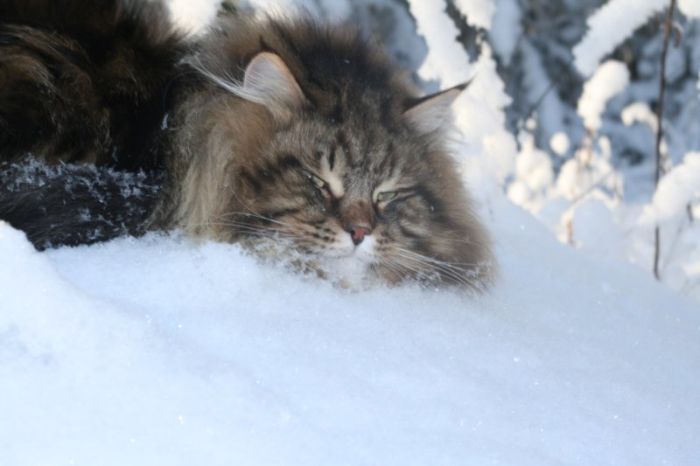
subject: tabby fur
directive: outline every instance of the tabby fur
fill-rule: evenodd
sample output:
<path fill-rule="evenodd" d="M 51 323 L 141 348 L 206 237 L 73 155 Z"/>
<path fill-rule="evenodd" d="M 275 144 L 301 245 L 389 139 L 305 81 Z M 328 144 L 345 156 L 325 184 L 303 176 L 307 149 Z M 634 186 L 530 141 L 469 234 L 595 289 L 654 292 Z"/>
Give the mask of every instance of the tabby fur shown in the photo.
<path fill-rule="evenodd" d="M 107 0 L 91 3 L 77 0 L 41 1 L 0 1 L 0 160 L 15 164 L 27 153 L 46 162 L 90 163 L 104 174 L 119 170 L 155 173 L 153 180 L 164 180 L 158 195 L 130 231 L 183 229 L 190 237 L 240 243 L 258 253 L 340 281 L 398 283 L 407 279 L 480 288 L 492 280 L 494 265 L 488 235 L 477 218 L 443 140 L 450 105 L 463 86 L 420 99 L 404 74 L 377 48 L 353 30 L 320 25 L 310 20 L 260 20 L 242 13 L 223 15 L 204 38 L 188 42 L 170 27 L 159 3 Z M 31 211 L 14 191 L 0 199 L 0 218 L 8 218 L 7 211 Z M 14 225 L 50 238 L 37 219 L 24 217 Z M 80 242 L 46 240 L 43 246 Z M 112 237 L 108 232 L 95 240 Z"/>

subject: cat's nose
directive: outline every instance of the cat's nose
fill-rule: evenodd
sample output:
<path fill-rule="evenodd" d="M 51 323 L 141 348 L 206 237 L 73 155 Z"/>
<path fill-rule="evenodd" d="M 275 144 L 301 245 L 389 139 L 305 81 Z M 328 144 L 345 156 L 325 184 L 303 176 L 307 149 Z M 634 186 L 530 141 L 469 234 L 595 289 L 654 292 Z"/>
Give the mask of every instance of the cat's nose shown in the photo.
<path fill-rule="evenodd" d="M 351 225 L 348 230 L 351 236 L 353 242 L 356 246 L 362 243 L 366 235 L 370 234 L 371 231 L 369 227 L 361 226 Z"/>

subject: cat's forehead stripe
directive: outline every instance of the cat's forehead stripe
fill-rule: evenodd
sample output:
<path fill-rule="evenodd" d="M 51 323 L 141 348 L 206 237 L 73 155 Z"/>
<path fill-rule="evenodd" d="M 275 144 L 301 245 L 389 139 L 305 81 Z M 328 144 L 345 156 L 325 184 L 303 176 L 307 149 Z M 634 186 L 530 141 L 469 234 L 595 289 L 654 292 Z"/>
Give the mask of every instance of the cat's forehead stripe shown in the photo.
<path fill-rule="evenodd" d="M 390 191 L 397 188 L 399 180 L 398 176 L 395 176 L 381 183 L 380 183 L 374 191 L 373 198 L 377 196 L 380 192 Z"/>
<path fill-rule="evenodd" d="M 334 145 L 331 149 L 329 155 L 329 161 L 328 159 L 330 169 L 331 171 L 333 170 L 335 166 L 336 156 L 336 151 L 338 150 L 338 146 Z"/>
<path fill-rule="evenodd" d="M 321 177 L 327 182 L 330 189 L 333 194 L 336 198 L 342 197 L 345 193 L 344 185 L 341 178 L 332 169 L 329 162 L 329 158 L 325 157 L 321 161 Z"/>

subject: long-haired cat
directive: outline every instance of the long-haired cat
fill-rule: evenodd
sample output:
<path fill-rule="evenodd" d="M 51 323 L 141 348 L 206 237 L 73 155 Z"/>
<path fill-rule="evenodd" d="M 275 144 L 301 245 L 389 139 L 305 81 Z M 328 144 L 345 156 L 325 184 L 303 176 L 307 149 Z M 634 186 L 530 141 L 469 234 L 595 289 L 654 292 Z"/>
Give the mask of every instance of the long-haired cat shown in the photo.
<path fill-rule="evenodd" d="M 0 217 L 26 232 L 38 247 L 99 241 L 124 233 L 138 234 L 148 230 L 180 229 L 193 237 L 240 243 L 257 252 L 335 278 L 399 283 L 407 279 L 480 288 L 490 280 L 493 265 L 488 236 L 476 216 L 443 141 L 450 106 L 464 86 L 418 98 L 402 73 L 381 52 L 350 29 L 331 28 L 306 20 L 259 20 L 245 14 L 223 15 L 204 38 L 188 42 L 170 27 L 161 4 L 141 1 L 0 0 L 0 159 L 5 161 L 0 178 Z M 83 176 L 84 190 L 67 188 Z M 135 183 L 124 171 L 141 173 Z M 55 166 L 37 170 L 38 160 Z M 132 185 L 144 196 L 124 189 Z M 145 186 L 150 179 L 161 189 Z"/>

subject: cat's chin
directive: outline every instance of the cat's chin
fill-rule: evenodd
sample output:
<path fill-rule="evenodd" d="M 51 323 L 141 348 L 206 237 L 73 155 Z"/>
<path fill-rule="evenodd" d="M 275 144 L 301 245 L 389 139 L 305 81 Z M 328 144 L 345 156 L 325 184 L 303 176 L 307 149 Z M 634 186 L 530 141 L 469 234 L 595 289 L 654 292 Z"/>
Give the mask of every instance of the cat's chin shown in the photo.
<path fill-rule="evenodd" d="M 365 290 L 375 286 L 382 281 L 375 274 L 372 264 L 374 260 L 373 249 L 371 242 L 363 247 L 333 248 L 320 252 L 302 252 L 290 241 L 277 237 L 241 240 L 240 244 L 249 252 L 264 262 L 279 264 L 301 275 L 321 278 L 329 281 L 340 288 L 356 291 Z"/>
<path fill-rule="evenodd" d="M 355 246 L 350 241 L 342 247 L 326 250 L 318 262 L 320 266 L 331 281 L 342 288 L 356 290 L 368 289 L 377 285 L 378 279 L 375 273 L 373 265 L 376 261 L 376 239 L 372 236 L 367 236 L 359 245 Z"/>
<path fill-rule="evenodd" d="M 377 278 L 372 269 L 371 262 L 356 251 L 345 256 L 335 257 L 325 257 L 318 260 L 318 264 L 325 277 L 340 288 L 352 290 L 364 290 L 377 285 Z"/>

